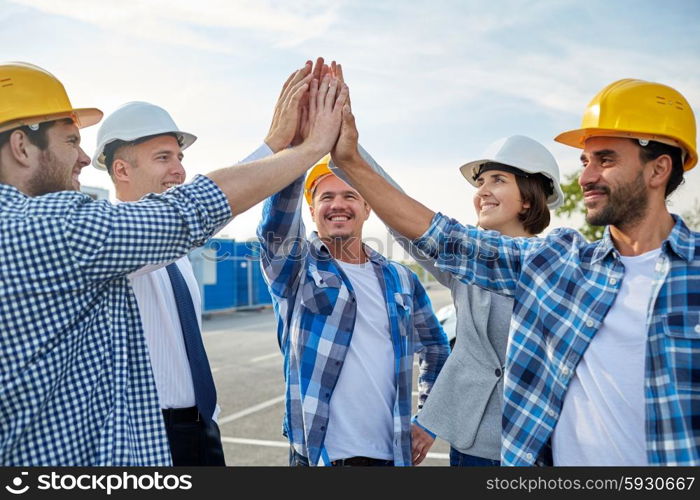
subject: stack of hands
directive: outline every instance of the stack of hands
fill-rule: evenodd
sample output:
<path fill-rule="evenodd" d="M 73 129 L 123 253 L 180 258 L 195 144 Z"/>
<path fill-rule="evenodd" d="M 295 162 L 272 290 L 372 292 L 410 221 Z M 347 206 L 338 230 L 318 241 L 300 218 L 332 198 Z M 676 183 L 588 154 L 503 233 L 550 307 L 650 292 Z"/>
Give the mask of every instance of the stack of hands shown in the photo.
<path fill-rule="evenodd" d="M 334 61 L 329 65 L 325 63 L 323 58 L 319 57 L 314 65 L 308 60 L 303 67 L 292 73 L 284 84 L 274 110 L 272 122 L 265 142 L 274 153 L 288 147 L 306 147 L 315 151 L 319 159 L 330 151 L 334 163 L 340 168 L 360 159 L 357 146 L 359 136 L 351 109 L 349 91 L 344 79 L 342 66 Z"/>
<path fill-rule="evenodd" d="M 319 159 L 330 152 L 334 164 L 345 171 L 365 164 L 358 151 L 358 140 L 359 136 L 351 106 L 348 87 L 344 80 L 342 66 L 334 61 L 329 65 L 325 64 L 323 58 L 319 57 L 314 65 L 308 60 L 303 67 L 292 73 L 284 84 L 274 110 L 272 122 L 264 143 L 275 153 L 288 147 L 310 147 Z M 412 456 L 414 465 L 421 463 L 425 458 L 434 441 L 434 437 L 417 425 L 412 424 Z"/>

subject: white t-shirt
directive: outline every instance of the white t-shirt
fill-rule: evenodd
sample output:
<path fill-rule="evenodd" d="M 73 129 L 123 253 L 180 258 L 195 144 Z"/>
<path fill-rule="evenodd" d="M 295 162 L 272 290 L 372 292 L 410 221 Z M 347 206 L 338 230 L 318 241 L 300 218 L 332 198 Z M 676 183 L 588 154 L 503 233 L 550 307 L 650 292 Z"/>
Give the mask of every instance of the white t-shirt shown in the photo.
<path fill-rule="evenodd" d="M 395 370 L 395 358 L 390 333 L 387 308 L 383 292 L 371 262 L 364 264 L 350 264 L 338 261 L 352 284 L 356 296 L 357 314 L 353 333 L 344 363 L 330 401 L 329 416 L 325 444 L 330 460 L 360 456 L 386 460 L 393 460 L 393 408 L 396 395 Z"/>
<path fill-rule="evenodd" d="M 638 256 L 620 258 L 626 270 L 616 299 L 577 367 L 564 400 L 562 411 L 552 438 L 553 463 L 558 466 L 643 466 L 648 464 L 646 451 L 644 379 L 647 332 L 647 316 L 650 309 L 651 289 L 655 265 L 661 249 L 657 249 Z"/>

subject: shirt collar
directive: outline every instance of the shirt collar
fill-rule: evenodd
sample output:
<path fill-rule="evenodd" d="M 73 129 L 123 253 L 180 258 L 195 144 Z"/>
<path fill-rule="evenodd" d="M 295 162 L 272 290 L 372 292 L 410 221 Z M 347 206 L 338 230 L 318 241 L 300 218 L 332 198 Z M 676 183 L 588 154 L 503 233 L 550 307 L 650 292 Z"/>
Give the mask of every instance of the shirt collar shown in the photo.
<path fill-rule="evenodd" d="M 662 244 L 661 247 L 664 252 L 668 253 L 672 251 L 679 257 L 688 262 L 693 261 L 696 242 L 694 233 L 687 227 L 682 218 L 675 214 L 671 214 L 675 222 L 672 230 Z M 619 257 L 619 254 L 615 248 L 610 233 L 610 227 L 606 226 L 603 237 L 599 242 L 595 249 L 592 259 L 593 263 L 601 261 L 612 252 L 615 258 Z"/>
<path fill-rule="evenodd" d="M 3 198 L 20 199 L 24 199 L 29 197 L 23 193 L 15 187 L 11 185 L 7 184 L 0 183 L 0 192 Z"/>
<path fill-rule="evenodd" d="M 327 246 L 320 238 L 317 232 L 313 231 L 310 239 L 311 247 L 316 255 L 326 255 L 331 256 L 330 252 Z M 369 260 L 375 264 L 385 266 L 388 260 L 382 255 L 363 243 L 363 247 Z"/>

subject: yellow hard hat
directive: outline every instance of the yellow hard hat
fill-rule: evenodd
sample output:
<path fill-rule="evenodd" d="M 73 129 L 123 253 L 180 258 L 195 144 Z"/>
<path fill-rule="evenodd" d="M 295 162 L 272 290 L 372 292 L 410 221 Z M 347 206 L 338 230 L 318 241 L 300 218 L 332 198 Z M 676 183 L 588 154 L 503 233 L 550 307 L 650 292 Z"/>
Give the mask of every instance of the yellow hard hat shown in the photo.
<path fill-rule="evenodd" d="M 331 159 L 330 154 L 327 154 L 314 166 L 306 177 L 304 193 L 307 202 L 310 206 L 312 204 L 313 192 L 316 186 L 321 179 L 328 175 L 334 175 L 330 169 L 329 164 Z"/>
<path fill-rule="evenodd" d="M 58 79 L 45 70 L 29 63 L 18 62 L 0 63 L 0 132 L 6 131 L 22 126 L 57 120 L 63 118 L 71 118 L 77 126 L 81 128 L 96 124 L 102 118 L 103 114 L 98 108 L 73 108 L 64 87 Z"/>
<path fill-rule="evenodd" d="M 696 146 L 696 125 L 693 111 L 684 96 L 674 89 L 665 85 L 634 79 L 622 79 L 605 87 L 591 100 L 585 111 L 580 129 L 564 132 L 556 137 L 555 141 L 581 149 L 588 138 L 597 136 L 614 137 L 623 137 L 652 140 L 680 147 L 684 153 L 684 171 L 690 170 L 699 161 Z"/>

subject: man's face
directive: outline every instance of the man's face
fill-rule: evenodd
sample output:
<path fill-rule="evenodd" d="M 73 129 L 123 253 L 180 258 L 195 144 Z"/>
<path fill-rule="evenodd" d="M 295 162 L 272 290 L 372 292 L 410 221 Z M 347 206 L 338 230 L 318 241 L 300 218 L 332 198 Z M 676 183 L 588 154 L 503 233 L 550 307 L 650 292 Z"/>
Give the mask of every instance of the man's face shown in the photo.
<path fill-rule="evenodd" d="M 581 158 L 583 170 L 579 180 L 584 196 L 584 204 L 587 210 L 586 220 L 589 224 L 598 226 L 611 225 L 618 227 L 633 225 L 645 216 L 647 210 L 649 193 L 647 188 L 644 165 L 640 159 L 639 148 L 632 140 L 624 138 L 594 137 L 587 140 Z"/>
<path fill-rule="evenodd" d="M 316 224 L 319 235 L 322 239 L 344 239 L 356 238 L 361 239 L 362 233 L 362 226 L 369 216 L 370 208 L 358 192 L 335 175 L 328 175 L 319 181 L 314 192 L 311 208 L 311 215 Z"/>
<path fill-rule="evenodd" d="M 80 133 L 78 127 L 70 121 L 57 121 L 46 131 L 48 142 L 46 150 L 38 150 L 38 168 L 34 169 L 33 174 L 27 183 L 28 195 L 37 196 L 49 193 L 68 190 L 78 191 L 80 187 L 79 176 L 82 169 L 90 163 L 90 159 L 80 147 Z"/>
<path fill-rule="evenodd" d="M 175 138 L 169 135 L 161 135 L 134 146 L 131 161 L 127 161 L 126 167 L 129 180 L 130 193 L 135 200 L 139 199 L 149 193 L 161 193 L 170 188 L 183 183 L 185 179 L 185 171 L 182 164 L 183 154 L 180 146 Z"/>

